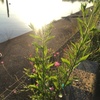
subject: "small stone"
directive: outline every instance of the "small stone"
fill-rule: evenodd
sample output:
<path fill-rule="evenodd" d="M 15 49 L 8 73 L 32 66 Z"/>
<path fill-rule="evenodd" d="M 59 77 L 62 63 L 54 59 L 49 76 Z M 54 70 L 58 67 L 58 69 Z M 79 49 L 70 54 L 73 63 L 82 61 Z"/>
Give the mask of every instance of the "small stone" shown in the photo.
<path fill-rule="evenodd" d="M 75 82 L 78 82 L 80 80 L 76 79 Z"/>
<path fill-rule="evenodd" d="M 77 83 L 76 86 L 79 86 L 81 84 Z"/>
<path fill-rule="evenodd" d="M 59 94 L 59 98 L 62 98 L 63 97 L 61 93 Z"/>

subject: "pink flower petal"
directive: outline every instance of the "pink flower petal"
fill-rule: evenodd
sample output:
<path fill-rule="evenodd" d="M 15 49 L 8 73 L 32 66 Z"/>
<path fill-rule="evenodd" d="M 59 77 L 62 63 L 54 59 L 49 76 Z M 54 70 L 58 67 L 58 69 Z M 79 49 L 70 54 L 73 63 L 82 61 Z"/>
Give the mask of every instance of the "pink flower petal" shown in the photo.
<path fill-rule="evenodd" d="M 54 66 L 59 67 L 60 65 L 60 63 L 56 61 L 54 64 Z"/>
<path fill-rule="evenodd" d="M 1 61 L 1 64 L 4 64 L 4 61 Z"/>
<path fill-rule="evenodd" d="M 59 55 L 59 52 L 58 52 L 55 54 Z"/>
<path fill-rule="evenodd" d="M 54 90 L 54 87 L 52 87 L 48 88 L 52 91 Z"/>
<path fill-rule="evenodd" d="M 30 64 L 33 65 L 33 62 L 30 61 Z"/>
<path fill-rule="evenodd" d="M 34 67 L 32 71 L 34 74 L 36 71 Z"/>
<path fill-rule="evenodd" d="M 15 94 L 18 92 L 14 89 L 13 92 Z"/>
<path fill-rule="evenodd" d="M 54 57 L 56 57 L 56 54 L 54 54 Z"/>

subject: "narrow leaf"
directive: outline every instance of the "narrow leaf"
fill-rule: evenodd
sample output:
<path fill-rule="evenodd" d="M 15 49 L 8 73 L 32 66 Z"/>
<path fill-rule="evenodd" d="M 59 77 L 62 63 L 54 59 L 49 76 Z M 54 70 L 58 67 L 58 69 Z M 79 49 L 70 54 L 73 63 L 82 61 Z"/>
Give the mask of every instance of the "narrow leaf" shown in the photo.
<path fill-rule="evenodd" d="M 32 44 L 37 48 L 42 49 L 43 47 L 37 43 L 35 42 Z"/>
<path fill-rule="evenodd" d="M 77 18 L 78 22 L 80 23 L 84 23 L 83 20 L 82 20 L 79 18 Z"/>
<path fill-rule="evenodd" d="M 30 34 L 30 36 L 36 39 L 42 40 L 42 38 L 38 35 Z"/>
<path fill-rule="evenodd" d="M 82 37 L 83 37 L 83 31 L 82 26 L 78 20 L 78 22 L 79 30 Z M 79 18 L 77 19 L 81 21 Z M 82 21 L 82 23 L 83 23 L 83 22 Z"/>
<path fill-rule="evenodd" d="M 74 48 L 74 50 L 77 49 L 75 50 L 79 49 L 77 47 L 77 45 L 74 45 L 76 44 L 71 42 L 71 44 Z"/>
<path fill-rule="evenodd" d="M 68 86 L 72 84 L 72 81 L 68 81 L 66 84 L 66 86 Z"/>
<path fill-rule="evenodd" d="M 29 58 L 27 59 L 33 62 L 35 61 L 35 58 Z"/>
<path fill-rule="evenodd" d="M 48 37 L 45 41 L 45 43 L 46 43 L 55 37 L 53 36 Z"/>
<path fill-rule="evenodd" d="M 99 9 L 100 5 L 96 7 L 94 11 L 94 15 Z"/>
<path fill-rule="evenodd" d="M 44 55 L 46 56 L 48 52 L 47 46 L 45 46 L 44 49 Z"/>
<path fill-rule="evenodd" d="M 35 30 L 34 26 L 31 22 L 29 26 L 34 32 Z"/>
<path fill-rule="evenodd" d="M 53 82 L 53 83 L 56 88 L 57 90 L 58 88 L 58 82 Z"/>
<path fill-rule="evenodd" d="M 51 76 L 50 75 L 49 80 L 57 80 L 57 76 Z"/>
<path fill-rule="evenodd" d="M 29 85 L 28 88 L 32 88 L 37 89 L 39 88 L 35 85 Z"/>
<path fill-rule="evenodd" d="M 86 60 L 90 54 L 88 54 L 84 56 L 79 59 L 79 62 Z"/>
<path fill-rule="evenodd" d="M 52 63 L 48 65 L 47 65 L 46 69 L 50 69 L 54 64 Z"/>
<path fill-rule="evenodd" d="M 62 62 L 67 64 L 69 66 L 70 65 L 70 61 L 66 60 L 68 59 L 61 58 Z"/>

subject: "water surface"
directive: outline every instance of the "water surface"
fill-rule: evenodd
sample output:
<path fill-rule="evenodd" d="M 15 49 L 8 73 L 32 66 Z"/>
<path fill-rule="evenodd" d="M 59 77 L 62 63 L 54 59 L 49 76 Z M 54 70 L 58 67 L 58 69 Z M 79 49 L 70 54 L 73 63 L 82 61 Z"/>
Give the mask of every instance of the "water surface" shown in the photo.
<path fill-rule="evenodd" d="M 7 16 L 6 6 L 6 2 L 3 3 L 5 4 L 0 3 L 0 42 L 3 42 L 9 39 L 16 37 L 25 33 L 32 30 L 27 26 L 31 23 L 30 22 L 34 24 L 34 25 L 37 29 L 42 27 L 42 26 L 47 24 L 54 20 L 57 20 L 64 16 L 67 16 L 80 10 L 80 8 L 81 2 L 73 2 L 75 3 L 68 2 L 64 2 L 61 0 L 8 0 L 10 15 L 9 19 Z M 91 5 L 90 3 L 89 7 Z"/>

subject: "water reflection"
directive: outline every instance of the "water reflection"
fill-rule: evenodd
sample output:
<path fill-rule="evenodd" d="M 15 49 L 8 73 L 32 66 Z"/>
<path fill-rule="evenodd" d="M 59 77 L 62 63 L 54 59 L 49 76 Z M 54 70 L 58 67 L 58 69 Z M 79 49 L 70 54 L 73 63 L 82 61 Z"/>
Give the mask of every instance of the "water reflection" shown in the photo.
<path fill-rule="evenodd" d="M 4 3 L 4 0 L 0 0 L 0 2 Z"/>
<path fill-rule="evenodd" d="M 80 2 L 73 2 L 75 3 L 67 2 L 62 2 L 62 0 L 48 0 L 50 1 L 46 0 L 29 0 L 31 1 L 27 0 L 26 1 L 24 0 L 20 0 L 20 2 L 19 4 L 19 0 L 10 0 L 12 9 L 13 9 L 13 13 L 14 11 L 20 18 L 22 20 L 28 24 L 31 22 L 34 23 L 35 26 L 39 28 L 40 27 L 43 25 L 47 24 L 48 23 L 53 20 L 60 19 L 62 15 L 63 16 L 66 16 L 71 14 L 72 13 L 76 12 L 80 10 Z"/>
<path fill-rule="evenodd" d="M 62 0 L 63 1 L 69 1 L 73 2 L 77 1 L 81 2 L 82 1 L 84 2 L 88 0 Z"/>
<path fill-rule="evenodd" d="M 1 23 L 0 27 L 0 37 L 2 36 L 3 37 L 4 37 L 6 41 L 7 39 L 7 37 L 14 38 L 12 37 L 18 36 L 25 33 L 26 32 L 30 31 L 31 29 L 27 26 L 31 23 L 30 22 L 34 24 L 36 28 L 40 28 L 40 27 L 49 23 L 50 21 L 60 19 L 62 17 L 70 15 L 72 13 L 74 13 L 80 10 L 80 7 L 81 3 L 79 2 L 73 2 L 75 3 L 67 2 L 62 2 L 62 0 L 9 0 L 8 4 L 10 4 L 9 7 L 9 11 L 10 15 L 9 19 L 6 14 L 6 7 L 5 0 L 3 5 L 0 4 L 0 25 Z M 4 39 L 2 38 L 2 39 L 0 38 L 0 43 L 1 41 L 1 40 L 4 41 Z M 5 35 L 6 34 L 8 35 Z"/>
<path fill-rule="evenodd" d="M 8 0 L 6 0 L 6 4 L 7 10 L 7 15 L 9 18 L 9 7 Z"/>

